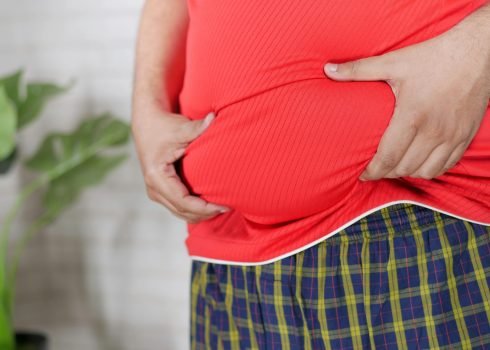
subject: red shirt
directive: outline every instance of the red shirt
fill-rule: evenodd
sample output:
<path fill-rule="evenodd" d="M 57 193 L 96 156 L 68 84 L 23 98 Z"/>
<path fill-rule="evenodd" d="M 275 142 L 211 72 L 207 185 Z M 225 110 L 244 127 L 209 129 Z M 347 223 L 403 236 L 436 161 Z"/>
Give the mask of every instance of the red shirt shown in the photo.
<path fill-rule="evenodd" d="M 384 53 L 430 39 L 449 29 L 488 1 L 453 0 L 339 1 L 188 0 L 190 19 L 187 40 L 185 80 L 179 97 L 180 113 L 192 119 L 200 119 L 213 110 L 217 117 L 206 130 L 189 145 L 178 166 L 181 177 L 192 193 L 210 202 L 229 206 L 232 210 L 196 224 L 188 224 L 187 250 L 192 259 L 223 263 L 251 265 L 268 263 L 301 251 L 332 235 L 375 210 L 400 202 L 415 203 L 460 218 L 490 226 L 490 113 L 488 109 L 480 128 L 458 164 L 443 175 L 433 179 L 405 177 L 362 182 L 358 178 L 372 158 L 393 114 L 395 99 L 391 89 L 385 81 L 360 81 L 342 82 L 329 79 L 322 70 L 325 62 L 343 62 Z"/>

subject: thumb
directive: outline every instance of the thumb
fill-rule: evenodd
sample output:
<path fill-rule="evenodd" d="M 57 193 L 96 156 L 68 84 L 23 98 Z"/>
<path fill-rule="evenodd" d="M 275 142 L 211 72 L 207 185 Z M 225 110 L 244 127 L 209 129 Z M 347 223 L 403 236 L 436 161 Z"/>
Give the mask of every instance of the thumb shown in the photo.
<path fill-rule="evenodd" d="M 179 117 L 179 122 L 175 131 L 173 135 L 175 141 L 181 143 L 187 143 L 192 141 L 200 135 L 208 127 L 215 116 L 214 112 L 210 112 L 204 118 L 192 120 L 184 116 Z"/>
<path fill-rule="evenodd" d="M 200 120 L 196 123 L 201 123 L 201 132 L 205 130 L 210 124 L 213 120 L 214 120 L 215 116 L 214 112 L 211 112 L 207 114 L 206 117 Z"/>
<path fill-rule="evenodd" d="M 195 138 L 205 131 L 210 124 L 214 120 L 215 116 L 214 112 L 209 112 L 206 116 L 205 118 L 198 119 L 190 121 L 190 125 L 188 124 L 190 127 L 190 135 L 189 135 L 192 139 Z"/>
<path fill-rule="evenodd" d="M 342 81 L 356 80 L 361 81 L 384 80 L 388 80 L 390 75 L 388 71 L 391 67 L 385 55 L 378 56 L 375 56 L 364 58 L 342 63 L 336 63 L 330 62 L 324 65 L 324 73 L 330 78 L 335 80 Z"/>

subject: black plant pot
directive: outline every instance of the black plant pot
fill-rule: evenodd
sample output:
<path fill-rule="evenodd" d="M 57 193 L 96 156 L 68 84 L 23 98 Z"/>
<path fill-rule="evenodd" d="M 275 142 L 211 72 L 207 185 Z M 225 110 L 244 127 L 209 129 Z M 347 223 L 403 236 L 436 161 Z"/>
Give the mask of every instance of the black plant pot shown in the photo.
<path fill-rule="evenodd" d="M 48 339 L 46 335 L 39 333 L 21 331 L 17 331 L 15 334 L 16 346 L 16 350 L 48 350 Z"/>

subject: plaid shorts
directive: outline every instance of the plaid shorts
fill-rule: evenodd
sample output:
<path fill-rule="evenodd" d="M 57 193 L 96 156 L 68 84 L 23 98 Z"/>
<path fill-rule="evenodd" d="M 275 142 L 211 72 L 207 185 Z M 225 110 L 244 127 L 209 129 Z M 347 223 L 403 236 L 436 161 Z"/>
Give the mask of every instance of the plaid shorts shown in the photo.
<path fill-rule="evenodd" d="M 417 205 L 406 203 L 398 203 L 373 212 L 319 243 L 293 255 L 271 263 L 253 266 L 226 265 L 193 260 L 191 272 L 190 343 L 192 349 L 371 349 L 382 350 L 407 349 L 490 349 L 490 227 L 463 220 Z"/>

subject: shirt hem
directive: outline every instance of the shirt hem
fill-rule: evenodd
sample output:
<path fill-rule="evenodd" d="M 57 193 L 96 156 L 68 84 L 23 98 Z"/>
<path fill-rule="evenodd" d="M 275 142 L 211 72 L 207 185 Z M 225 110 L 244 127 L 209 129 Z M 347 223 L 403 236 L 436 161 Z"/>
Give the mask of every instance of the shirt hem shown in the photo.
<path fill-rule="evenodd" d="M 188 255 L 193 260 L 194 260 L 212 263 L 232 265 L 245 266 L 255 266 L 268 264 L 283 259 L 307 249 L 319 243 L 325 239 L 328 239 L 352 224 L 366 216 L 378 210 L 396 204 L 406 203 L 418 205 L 462 220 L 468 221 L 473 223 L 490 227 L 490 223 L 482 222 L 464 217 L 417 201 L 406 199 L 408 200 L 400 200 L 388 202 L 366 211 L 352 219 L 336 229 L 311 242 L 296 249 L 267 260 L 258 262 L 244 262 L 209 258 L 196 255 Z"/>

